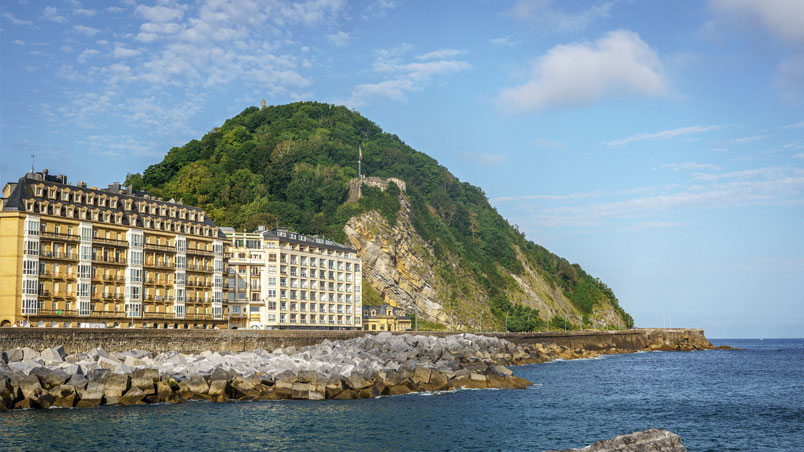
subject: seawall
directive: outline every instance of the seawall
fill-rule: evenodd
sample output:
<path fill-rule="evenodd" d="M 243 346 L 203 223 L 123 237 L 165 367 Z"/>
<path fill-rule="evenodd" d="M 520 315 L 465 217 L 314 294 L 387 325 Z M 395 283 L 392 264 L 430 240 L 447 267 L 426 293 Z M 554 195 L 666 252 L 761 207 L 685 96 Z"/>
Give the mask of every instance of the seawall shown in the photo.
<path fill-rule="evenodd" d="M 0 351 L 18 347 L 27 347 L 36 350 L 62 345 L 68 354 L 88 351 L 99 346 L 110 352 L 141 350 L 159 353 L 175 350 L 184 353 L 199 353 L 206 350 L 238 352 L 259 349 L 273 350 L 277 348 L 290 346 L 299 347 L 316 344 L 324 340 L 343 340 L 377 333 L 362 331 L 316 331 L 290 330 L 270 331 L 248 330 L 179 330 L 156 329 L 0 328 Z M 574 349 L 597 351 L 633 352 L 643 350 L 694 350 L 712 348 L 701 329 L 635 329 L 619 331 L 588 331 L 513 333 L 481 333 L 487 335 L 505 339 L 517 344 L 555 344 Z M 407 332 L 421 335 L 446 336 L 457 333 L 441 332 Z"/>

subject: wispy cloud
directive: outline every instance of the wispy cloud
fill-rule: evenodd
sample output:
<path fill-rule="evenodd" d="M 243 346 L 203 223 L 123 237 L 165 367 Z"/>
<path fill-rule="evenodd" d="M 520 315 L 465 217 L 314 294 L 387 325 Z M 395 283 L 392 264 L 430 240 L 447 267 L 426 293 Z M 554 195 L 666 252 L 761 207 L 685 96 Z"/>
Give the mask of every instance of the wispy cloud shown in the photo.
<path fill-rule="evenodd" d="M 688 135 L 704 133 L 720 129 L 724 127 L 723 125 L 712 125 L 704 126 L 694 125 L 680 128 L 664 130 L 657 132 L 636 134 L 631 136 L 603 143 L 605 145 L 609 147 L 618 146 L 622 146 L 636 142 L 652 140 L 663 140 Z"/>
<path fill-rule="evenodd" d="M 20 19 L 16 17 L 10 12 L 7 11 L 3 13 L 3 17 L 12 23 L 16 25 L 32 25 L 33 21 Z"/>
<path fill-rule="evenodd" d="M 90 37 L 94 36 L 99 33 L 100 33 L 101 30 L 91 27 L 83 25 L 75 25 L 74 27 L 73 25 L 73 30 L 79 33 Z"/>
<path fill-rule="evenodd" d="M 503 90 L 496 100 L 501 109 L 513 112 L 525 112 L 553 107 L 581 106 L 606 99 L 630 95 L 661 96 L 667 93 L 668 85 L 663 66 L 656 52 L 635 33 L 627 30 L 618 30 L 609 33 L 593 43 L 585 42 L 561 45 L 552 48 L 533 65 L 531 78 L 525 84 Z"/>
<path fill-rule="evenodd" d="M 688 170 L 695 171 L 702 171 L 707 170 L 716 171 L 720 170 L 720 166 L 713 164 L 704 164 L 693 162 L 687 162 L 683 163 L 672 163 L 662 164 L 661 167 L 670 169 L 674 171 Z"/>
<path fill-rule="evenodd" d="M 408 93 L 420 91 L 430 84 L 435 78 L 442 77 L 460 72 L 469 68 L 469 63 L 451 57 L 458 54 L 451 50 L 439 50 L 423 54 L 411 61 L 405 58 L 411 50 L 411 45 L 404 45 L 391 49 L 378 51 L 376 59 L 372 66 L 372 71 L 381 76 L 387 76 L 385 80 L 374 83 L 359 84 L 353 88 L 350 99 L 343 102 L 354 107 L 367 104 L 376 98 L 385 98 L 395 100 L 405 100 Z"/>
<path fill-rule="evenodd" d="M 739 208 L 750 206 L 799 205 L 804 204 L 804 168 L 774 167 L 766 167 L 757 169 L 709 174 L 694 184 L 673 189 L 665 189 L 664 192 L 611 201 L 583 204 L 576 204 L 538 209 L 533 219 L 535 223 L 545 227 L 580 226 L 596 226 L 618 219 L 643 217 L 659 213 L 677 212 L 690 209 L 706 209 Z"/>
<path fill-rule="evenodd" d="M 804 128 L 804 121 L 799 122 L 790 124 L 788 124 L 782 128 L 789 129 Z"/>
<path fill-rule="evenodd" d="M 433 51 L 421 55 L 417 55 L 415 59 L 424 60 L 439 60 L 451 58 L 461 55 L 466 52 L 462 50 L 452 49 L 440 49 Z"/>
<path fill-rule="evenodd" d="M 490 199 L 493 202 L 531 201 L 557 201 L 572 200 L 596 197 L 600 196 L 602 192 L 592 192 L 590 193 L 553 194 L 537 194 L 513 196 L 502 196 Z"/>
<path fill-rule="evenodd" d="M 344 47 L 349 44 L 351 40 L 351 35 L 348 33 L 343 31 L 339 31 L 328 35 L 329 40 L 335 45 L 339 47 Z"/>
<path fill-rule="evenodd" d="M 65 17 L 59 14 L 58 9 L 54 7 L 45 7 L 42 14 L 42 18 L 49 21 L 60 23 L 64 23 L 67 21 Z"/>
<path fill-rule="evenodd" d="M 733 139 L 728 142 L 731 144 L 743 144 L 755 142 L 763 140 L 769 137 L 769 135 L 756 135 L 752 136 L 749 136 Z"/>
<path fill-rule="evenodd" d="M 594 21 L 609 17 L 612 6 L 617 2 L 611 1 L 597 4 L 578 12 L 572 13 L 557 8 L 552 0 L 518 0 L 510 10 L 504 14 L 514 18 L 536 24 L 547 29 L 564 32 L 581 30 L 587 27 Z M 564 1 L 561 5 L 567 5 Z"/>
<path fill-rule="evenodd" d="M 647 230 L 677 228 L 689 226 L 689 223 L 666 221 L 646 221 L 631 225 L 624 228 L 627 232 L 639 232 Z"/>
<path fill-rule="evenodd" d="M 519 45 L 520 41 L 514 39 L 511 35 L 489 39 L 489 43 L 500 46 L 511 46 L 511 47 Z"/>

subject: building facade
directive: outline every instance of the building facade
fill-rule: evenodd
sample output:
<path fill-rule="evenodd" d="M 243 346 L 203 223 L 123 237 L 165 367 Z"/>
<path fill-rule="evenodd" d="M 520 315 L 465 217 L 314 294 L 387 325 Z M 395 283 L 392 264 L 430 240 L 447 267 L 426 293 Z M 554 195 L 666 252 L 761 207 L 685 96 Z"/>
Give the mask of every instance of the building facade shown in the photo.
<path fill-rule="evenodd" d="M 116 183 L 106 189 L 89 188 L 83 183 L 71 186 L 63 175 L 54 176 L 45 171 L 27 174 L 17 182 L 6 184 L 0 204 L 0 326 L 27 325 L 44 327 L 225 328 L 228 324 L 227 290 L 226 281 L 228 253 L 226 237 L 201 209 L 170 201 L 166 202 L 142 192 L 134 193 Z"/>
<path fill-rule="evenodd" d="M 254 329 L 362 329 L 361 306 L 361 261 L 354 249 L 325 239 L 298 234 L 285 228 L 269 229 L 252 233 L 227 231 L 231 247 L 231 251 L 228 281 L 232 289 L 228 294 L 228 302 L 235 320 L 240 321 L 238 327 Z"/>
<path fill-rule="evenodd" d="M 406 315 L 403 309 L 397 307 L 390 304 L 381 304 L 383 305 L 363 306 L 363 329 L 369 331 L 407 331 L 412 329 L 412 321 L 410 317 Z"/>

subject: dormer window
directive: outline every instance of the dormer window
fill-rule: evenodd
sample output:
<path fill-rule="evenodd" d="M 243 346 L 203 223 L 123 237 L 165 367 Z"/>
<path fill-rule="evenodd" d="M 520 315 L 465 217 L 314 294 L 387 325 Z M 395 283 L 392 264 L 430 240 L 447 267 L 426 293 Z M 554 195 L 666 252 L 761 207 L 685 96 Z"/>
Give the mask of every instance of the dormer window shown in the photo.
<path fill-rule="evenodd" d="M 110 200 L 110 208 L 114 208 L 113 209 L 117 208 L 117 199 L 115 198 Z"/>
<path fill-rule="evenodd" d="M 68 191 L 62 191 L 62 201 L 69 201 L 70 196 Z"/>
<path fill-rule="evenodd" d="M 42 196 L 42 187 L 36 187 L 35 190 L 35 196 L 40 197 Z"/>
<path fill-rule="evenodd" d="M 74 193 L 74 200 L 73 198 L 74 203 L 81 203 L 82 201 L 82 196 L 80 193 L 76 193 L 75 195 Z"/>
<path fill-rule="evenodd" d="M 54 199 L 56 198 L 56 190 L 54 189 L 50 189 L 49 188 L 48 193 L 49 198 Z"/>
<path fill-rule="evenodd" d="M 87 204 L 90 205 L 94 205 L 94 197 L 93 195 L 89 195 L 87 198 Z"/>

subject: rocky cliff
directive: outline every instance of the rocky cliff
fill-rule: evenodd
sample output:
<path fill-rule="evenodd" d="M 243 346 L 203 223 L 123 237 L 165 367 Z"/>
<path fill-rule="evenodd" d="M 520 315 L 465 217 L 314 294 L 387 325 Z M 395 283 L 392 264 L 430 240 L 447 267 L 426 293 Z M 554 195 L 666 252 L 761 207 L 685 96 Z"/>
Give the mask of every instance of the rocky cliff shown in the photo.
<path fill-rule="evenodd" d="M 504 320 L 492 315 L 489 295 L 464 268 L 456 264 L 459 260 L 455 255 L 437 259 L 433 250 L 418 233 L 411 222 L 412 207 L 405 192 L 399 194 L 400 209 L 396 222 L 392 225 L 375 210 L 351 218 L 343 228 L 350 243 L 359 252 L 364 264 L 363 278 L 380 293 L 385 302 L 392 302 L 423 319 L 436 322 L 450 328 L 477 330 L 505 329 Z M 556 315 L 567 319 L 570 327 L 586 324 L 596 328 L 625 328 L 623 320 L 610 304 L 598 304 L 585 319 L 579 309 L 568 299 L 560 288 L 548 282 L 534 269 L 517 248 L 517 256 L 525 270 L 521 275 L 514 275 L 501 267 L 497 269 L 516 282 L 505 292 L 510 302 L 538 309 L 538 315 L 547 325 Z M 455 290 L 456 284 L 446 278 L 459 280 L 462 291 Z"/>

